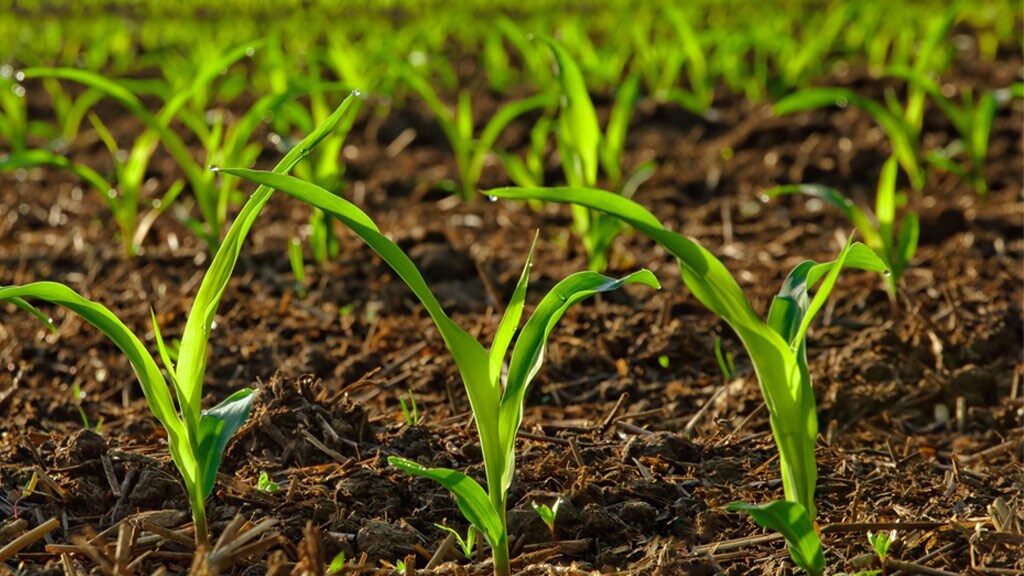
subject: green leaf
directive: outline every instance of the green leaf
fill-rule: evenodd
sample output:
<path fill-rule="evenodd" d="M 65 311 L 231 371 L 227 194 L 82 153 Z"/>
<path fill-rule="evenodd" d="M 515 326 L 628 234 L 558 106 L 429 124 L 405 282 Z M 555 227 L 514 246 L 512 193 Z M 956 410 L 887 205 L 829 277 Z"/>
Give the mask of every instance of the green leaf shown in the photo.
<path fill-rule="evenodd" d="M 477 482 L 465 474 L 452 470 L 440 468 L 426 468 L 412 461 L 392 456 L 388 458 L 389 464 L 399 468 L 411 475 L 432 479 L 445 487 L 452 493 L 461 512 L 487 539 L 492 548 L 498 547 L 506 537 L 504 524 L 484 490 Z"/>
<path fill-rule="evenodd" d="M 51 166 L 71 172 L 86 182 L 102 194 L 105 200 L 110 201 L 107 192 L 114 188 L 110 183 L 96 172 L 87 166 L 71 162 L 65 156 L 56 154 L 44 149 L 34 149 L 14 153 L 0 160 L 0 171 L 39 166 Z"/>
<path fill-rule="evenodd" d="M 191 480 L 192 468 L 187 468 L 191 459 L 185 429 L 175 410 L 174 403 L 162 374 L 152 357 L 135 335 L 112 313 L 103 305 L 86 299 L 70 288 L 61 284 L 50 282 L 38 282 L 25 285 L 0 288 L 0 300 L 13 300 L 19 298 L 34 298 L 62 306 L 78 315 L 98 329 L 114 343 L 127 357 L 137 376 L 150 409 L 167 432 L 171 453 L 179 467 L 187 483 Z"/>
<path fill-rule="evenodd" d="M 604 137 L 601 143 L 601 165 L 611 181 L 613 189 L 618 187 L 622 174 L 621 158 L 624 149 L 627 130 L 639 90 L 640 74 L 633 73 L 628 76 L 619 89 L 609 118 Z"/>
<path fill-rule="evenodd" d="M 880 175 L 876 193 L 876 207 L 875 214 L 878 226 L 878 233 L 882 244 L 880 252 L 887 261 L 893 257 L 893 248 L 896 202 L 896 188 L 898 169 L 896 156 L 892 156 L 884 164 Z"/>
<path fill-rule="evenodd" d="M 819 537 L 805 508 L 797 502 L 774 501 L 763 505 L 755 505 L 738 502 L 728 505 L 726 509 L 732 511 L 746 511 L 760 526 L 782 534 L 786 540 L 790 556 L 797 565 L 813 576 L 821 576 L 825 567 L 825 561 Z"/>
<path fill-rule="evenodd" d="M 594 272 L 581 272 L 573 274 L 559 282 L 541 301 L 524 327 L 516 343 L 511 359 L 499 417 L 502 452 L 507 459 L 501 486 L 506 491 L 510 485 L 515 468 L 514 449 L 516 434 L 522 422 L 522 413 L 527 387 L 539 370 L 543 362 L 544 351 L 548 337 L 566 311 L 577 302 L 598 293 L 613 291 L 627 284 L 637 283 L 660 289 L 660 285 L 653 273 L 647 270 L 640 270 L 620 279 L 613 279 Z"/>
<path fill-rule="evenodd" d="M 558 75 L 564 100 L 562 106 L 563 110 L 560 116 L 560 137 L 578 159 L 585 184 L 591 186 L 596 185 L 598 166 L 598 149 L 601 136 L 599 122 L 582 73 L 570 54 L 554 39 L 547 37 L 541 37 L 554 54 L 558 69 Z M 567 157 L 563 162 L 572 161 Z"/>
<path fill-rule="evenodd" d="M 206 366 L 210 331 L 219 303 L 229 281 L 243 244 L 253 223 L 273 192 L 269 187 L 260 187 L 243 207 L 214 257 L 196 295 L 182 337 L 176 370 L 183 395 L 179 400 L 183 416 L 193 430 L 198 430 L 202 382 Z M 356 96 L 349 96 L 338 107 L 331 116 L 284 156 L 274 170 L 281 173 L 288 171 L 328 135 L 345 115 Z"/>
<path fill-rule="evenodd" d="M 510 302 L 507 306 L 493 340 L 489 355 L 489 373 L 491 383 L 499 382 L 502 368 L 508 348 L 519 325 L 525 303 L 525 299 L 529 276 L 532 265 L 532 260 L 539 235 L 539 230 L 535 235 L 526 261 Z"/>
<path fill-rule="evenodd" d="M 909 212 L 905 215 L 901 224 L 894 259 L 894 270 L 891 271 L 894 281 L 899 279 L 906 267 L 914 257 L 918 243 L 919 237 L 919 220 L 917 214 L 913 212 Z"/>
<path fill-rule="evenodd" d="M 813 197 L 823 201 L 839 209 L 844 215 L 861 233 L 868 245 L 880 250 L 882 246 L 882 241 L 867 215 L 851 200 L 835 189 L 827 186 L 814 184 L 800 184 L 778 186 L 766 191 L 764 196 L 775 197 L 786 194 L 801 194 Z"/>
<path fill-rule="evenodd" d="M 201 414 L 199 432 L 197 436 L 198 444 L 197 457 L 199 461 L 201 473 L 201 497 L 206 498 L 213 489 L 223 453 L 231 436 L 242 426 L 249 414 L 256 393 L 250 389 L 243 389 L 234 393 L 217 406 Z"/>

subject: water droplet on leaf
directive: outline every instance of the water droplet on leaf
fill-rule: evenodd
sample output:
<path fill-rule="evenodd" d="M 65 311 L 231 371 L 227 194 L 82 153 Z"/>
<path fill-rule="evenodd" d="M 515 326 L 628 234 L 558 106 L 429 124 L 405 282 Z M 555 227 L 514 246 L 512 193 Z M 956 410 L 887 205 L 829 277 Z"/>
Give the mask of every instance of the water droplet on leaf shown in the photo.
<path fill-rule="evenodd" d="M 358 89 L 353 89 L 351 93 L 353 97 L 354 96 L 357 97 L 361 96 L 361 91 Z"/>
<path fill-rule="evenodd" d="M 214 165 L 212 165 L 208 167 L 208 171 L 213 172 L 219 172 L 219 167 Z"/>
<path fill-rule="evenodd" d="M 767 194 L 763 194 L 759 196 L 760 200 L 760 201 L 765 203 L 769 202 L 770 198 Z"/>
<path fill-rule="evenodd" d="M 489 202 L 496 202 L 498 198 L 496 196 L 492 195 L 488 195 L 487 197 Z"/>
<path fill-rule="evenodd" d="M 890 270 L 884 270 L 883 272 L 883 276 L 889 278 L 887 277 L 891 277 L 891 273 L 892 274 Z"/>

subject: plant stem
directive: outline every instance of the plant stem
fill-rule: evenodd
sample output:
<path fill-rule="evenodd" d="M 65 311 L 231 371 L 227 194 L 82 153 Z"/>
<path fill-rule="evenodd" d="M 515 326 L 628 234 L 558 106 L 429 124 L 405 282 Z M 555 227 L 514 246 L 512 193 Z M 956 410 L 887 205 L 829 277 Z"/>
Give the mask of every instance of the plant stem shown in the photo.
<path fill-rule="evenodd" d="M 192 513 L 197 553 L 204 551 L 209 549 L 209 539 L 207 521 L 204 502 L 202 498 L 197 495 L 189 494 L 189 498 L 191 502 Z"/>

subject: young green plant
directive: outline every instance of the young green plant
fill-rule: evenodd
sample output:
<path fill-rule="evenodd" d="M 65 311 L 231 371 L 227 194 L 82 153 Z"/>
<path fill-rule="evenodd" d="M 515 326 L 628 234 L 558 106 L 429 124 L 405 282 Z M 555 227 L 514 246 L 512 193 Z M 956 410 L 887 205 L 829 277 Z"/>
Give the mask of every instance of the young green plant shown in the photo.
<path fill-rule="evenodd" d="M 460 197 L 467 202 L 476 197 L 476 187 L 483 169 L 485 159 L 492 150 L 498 138 L 507 126 L 519 116 L 549 104 L 550 95 L 542 93 L 503 106 L 484 126 L 478 139 L 474 139 L 474 124 L 469 91 L 460 91 L 454 113 L 450 111 L 427 80 L 415 69 L 410 66 L 400 67 L 404 83 L 419 95 L 434 113 L 453 150 L 460 173 Z"/>
<path fill-rule="evenodd" d="M 653 163 L 645 163 L 623 181 L 621 162 L 629 120 L 637 97 L 640 77 L 636 74 L 630 75 L 620 87 L 606 129 L 602 134 L 595 109 L 579 67 L 565 48 L 551 38 L 544 38 L 555 58 L 557 73 L 562 92 L 557 134 L 558 147 L 567 184 L 575 188 L 592 188 L 596 186 L 599 168 L 606 174 L 610 188 L 630 198 L 638 187 L 654 173 Z M 608 267 L 611 245 L 623 227 L 617 218 L 573 204 L 573 229 L 581 238 L 588 257 L 590 270 L 603 271 Z"/>
<path fill-rule="evenodd" d="M 472 560 L 474 546 L 477 534 L 476 526 L 470 523 L 465 539 L 456 529 L 440 524 L 435 524 L 436 527 L 450 533 L 455 538 L 467 560 Z"/>
<path fill-rule="evenodd" d="M 896 222 L 896 208 L 906 204 L 906 194 L 897 193 L 897 165 L 895 157 L 890 157 L 883 166 L 876 193 L 876 202 L 874 214 L 857 206 L 854 202 L 835 189 L 821 185 L 786 185 L 773 188 L 764 193 L 768 198 L 786 194 L 803 194 L 823 201 L 838 208 L 861 234 L 865 243 L 885 262 L 887 286 L 890 298 L 895 298 L 898 281 L 915 254 L 919 237 L 919 220 L 916 212 L 908 211 L 897 229 Z"/>
<path fill-rule="evenodd" d="M 486 192 L 494 197 L 578 204 L 613 215 L 652 238 L 677 258 L 683 280 L 697 299 L 727 323 L 739 337 L 751 358 L 768 411 L 779 456 L 785 501 L 765 505 L 765 514 L 777 519 L 774 530 L 783 527 L 793 560 L 811 574 L 821 574 L 824 562 L 813 521 L 816 514 L 814 499 L 817 471 L 814 451 L 818 428 L 816 407 L 806 353 L 806 337 L 809 326 L 836 284 L 840 270 L 849 267 L 885 272 L 884 263 L 864 244 L 848 242 L 835 261 L 821 264 L 808 260 L 797 266 L 789 275 L 771 305 L 766 322 L 760 318 L 724 265 L 712 254 L 693 240 L 666 230 L 652 214 L 637 203 L 607 191 L 572 188 L 502 188 Z M 816 285 L 817 290 L 812 299 L 809 293 Z"/>
<path fill-rule="evenodd" d="M 104 333 L 126 356 L 135 372 L 151 411 L 167 432 L 168 446 L 173 461 L 183 479 L 191 508 L 197 546 L 204 549 L 209 545 L 205 500 L 212 491 L 223 453 L 230 438 L 246 419 L 254 397 L 254 391 L 248 388 L 235 392 L 213 409 L 203 410 L 201 404 L 209 341 L 216 312 L 249 230 L 273 191 L 262 186 L 254 193 L 232 225 L 201 283 L 186 322 L 176 362 L 172 361 L 153 314 L 153 328 L 159 353 L 170 382 L 170 387 L 155 359 L 131 330 L 103 305 L 86 299 L 67 286 L 51 282 L 41 282 L 0 288 L 0 301 L 10 301 L 20 308 L 31 308 L 22 298 L 33 298 L 62 306 L 75 313 Z M 289 170 L 332 129 L 345 114 L 350 104 L 350 97 L 320 126 L 278 164 L 275 170 L 281 173 Z"/>
<path fill-rule="evenodd" d="M 496 576 L 510 575 L 508 538 L 505 515 L 508 493 L 515 471 L 515 440 L 522 421 L 525 396 L 529 385 L 542 365 L 546 341 L 563 314 L 575 303 L 594 294 L 615 290 L 626 284 L 638 283 L 657 288 L 659 284 L 651 272 L 642 270 L 619 279 L 609 278 L 595 272 L 580 272 L 563 279 L 542 299 L 520 333 L 511 354 L 506 379 L 502 380 L 502 367 L 523 313 L 528 278 L 532 260 L 532 249 L 489 350 L 449 318 L 408 256 L 393 242 L 381 233 L 369 217 L 354 205 L 316 185 L 285 175 L 242 169 L 225 169 L 224 171 L 279 190 L 335 216 L 366 242 L 401 278 L 425 307 L 449 349 L 463 380 L 474 415 L 483 453 L 487 490 L 470 477 L 454 470 L 424 467 L 412 461 L 391 456 L 389 462 L 410 474 L 433 479 L 450 490 L 464 516 L 480 531 L 491 546 Z"/>
<path fill-rule="evenodd" d="M 558 512 L 563 500 L 560 496 L 551 507 L 546 504 L 539 504 L 536 502 L 531 502 L 531 506 L 548 528 L 552 539 L 555 540 L 555 524 Z"/>

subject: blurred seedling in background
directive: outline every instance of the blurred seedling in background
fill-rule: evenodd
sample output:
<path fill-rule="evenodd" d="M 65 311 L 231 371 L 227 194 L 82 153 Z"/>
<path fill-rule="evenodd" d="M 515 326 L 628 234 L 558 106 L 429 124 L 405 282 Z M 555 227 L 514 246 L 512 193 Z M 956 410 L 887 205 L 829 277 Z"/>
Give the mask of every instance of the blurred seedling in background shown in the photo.
<path fill-rule="evenodd" d="M 919 236 L 919 220 L 915 211 L 907 211 L 897 230 L 896 223 L 896 208 L 907 205 L 907 196 L 897 192 L 897 166 L 895 157 L 891 157 L 883 166 L 877 188 L 874 214 L 869 210 L 860 208 L 850 199 L 835 189 L 821 185 L 807 184 L 779 186 L 764 193 L 768 198 L 786 194 L 803 194 L 823 201 L 839 209 L 861 234 L 865 242 L 886 265 L 885 277 L 890 299 L 895 299 L 899 279 L 916 253 Z"/>
<path fill-rule="evenodd" d="M 411 389 L 408 392 L 409 404 L 407 405 L 405 398 L 400 396 L 399 399 L 401 409 L 406 426 L 411 427 L 416 425 L 419 421 L 420 416 L 414 395 Z"/>

